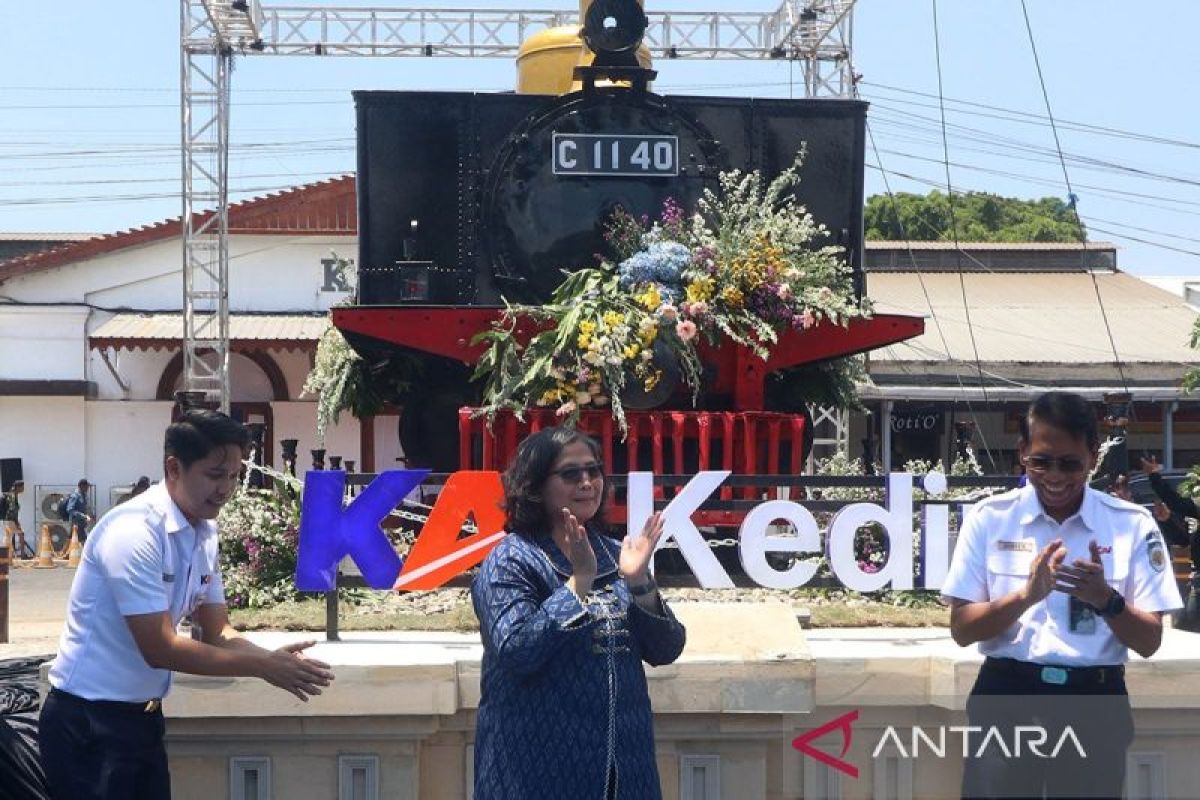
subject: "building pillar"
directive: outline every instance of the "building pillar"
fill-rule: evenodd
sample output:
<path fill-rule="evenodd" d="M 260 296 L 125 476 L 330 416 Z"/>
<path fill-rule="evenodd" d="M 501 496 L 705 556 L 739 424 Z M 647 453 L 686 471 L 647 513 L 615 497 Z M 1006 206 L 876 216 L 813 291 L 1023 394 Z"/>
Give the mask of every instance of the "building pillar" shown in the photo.
<path fill-rule="evenodd" d="M 360 431 L 360 447 L 361 471 L 365 473 L 374 473 L 376 469 L 375 436 L 375 416 L 367 416 L 359 421 Z"/>
<path fill-rule="evenodd" d="M 886 399 L 881 401 L 881 413 L 880 417 L 881 429 L 881 457 L 882 471 L 885 476 L 890 474 L 892 466 L 892 432 L 890 420 L 894 402 Z"/>
<path fill-rule="evenodd" d="M 1162 464 L 1164 469 L 1173 469 L 1174 465 L 1173 453 L 1174 449 L 1174 414 L 1178 407 L 1178 401 L 1169 401 L 1164 403 L 1163 414 L 1163 426 Z"/>

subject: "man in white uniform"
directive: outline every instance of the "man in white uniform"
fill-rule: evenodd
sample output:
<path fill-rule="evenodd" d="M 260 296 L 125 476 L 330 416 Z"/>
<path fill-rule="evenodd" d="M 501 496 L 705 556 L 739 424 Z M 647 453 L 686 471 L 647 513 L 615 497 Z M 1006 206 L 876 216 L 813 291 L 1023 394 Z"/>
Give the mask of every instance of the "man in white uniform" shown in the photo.
<path fill-rule="evenodd" d="M 89 535 L 70 594 L 66 625 L 49 678 L 52 687 L 41 712 L 39 738 L 41 756 L 54 800 L 162 800 L 170 797 L 170 781 L 163 739 L 164 725 L 160 705 L 170 686 L 173 671 L 212 676 L 258 677 L 305 700 L 333 680 L 327 665 L 301 654 L 314 642 L 302 642 L 273 651 L 262 649 L 239 636 L 230 626 L 218 561 L 216 516 L 234 491 L 250 439 L 244 426 L 216 411 L 191 411 L 167 429 L 164 446 L 164 481 L 106 514 Z M 176 625 L 190 613 L 193 622 L 192 637 L 178 635 Z"/>
<path fill-rule="evenodd" d="M 1130 648 L 1147 659 L 1161 646 L 1162 615 L 1182 605 L 1156 521 L 1144 509 L 1087 487 L 1087 476 L 1097 461 L 1099 442 L 1095 411 L 1082 396 L 1054 391 L 1036 398 L 1021 423 L 1020 455 L 1028 476 L 1028 485 L 977 504 L 964 520 L 942 595 L 951 605 L 951 634 L 962 647 L 977 642 L 985 660 L 967 705 L 970 722 L 986 731 L 993 725 L 1006 742 L 1013 743 L 1021 725 L 1041 726 L 1047 733 L 1046 751 L 1053 749 L 1070 728 L 1080 745 L 1068 742 L 1055 758 L 1007 755 L 997 746 L 966 759 L 963 797 L 1120 797 L 1123 789 L 1125 753 L 1134 733 L 1123 668 Z"/>

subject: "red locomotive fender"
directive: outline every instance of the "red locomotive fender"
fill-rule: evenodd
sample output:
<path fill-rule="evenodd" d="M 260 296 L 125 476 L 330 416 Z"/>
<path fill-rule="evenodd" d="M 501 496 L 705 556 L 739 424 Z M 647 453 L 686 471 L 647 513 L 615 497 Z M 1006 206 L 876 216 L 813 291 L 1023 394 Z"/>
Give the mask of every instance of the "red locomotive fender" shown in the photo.
<path fill-rule="evenodd" d="M 790 329 L 781 333 L 765 362 L 747 348 L 728 342 L 715 347 L 701 343 L 701 360 L 718 365 L 716 379 L 710 388 L 715 392 L 733 394 L 735 407 L 741 410 L 758 410 L 764 407 L 764 379 L 771 372 L 827 359 L 857 354 L 913 338 L 924 333 L 924 318 L 895 314 L 879 314 L 869 319 L 853 319 L 845 326 L 823 321 L 804 331 Z M 476 361 L 486 350 L 486 344 L 469 344 L 474 335 L 489 329 L 503 311 L 499 307 L 425 306 L 359 306 L 332 309 L 333 324 L 341 331 L 468 363 Z M 517 337 L 524 343 L 544 328 L 544 324 L 526 319 L 517 323 Z"/>

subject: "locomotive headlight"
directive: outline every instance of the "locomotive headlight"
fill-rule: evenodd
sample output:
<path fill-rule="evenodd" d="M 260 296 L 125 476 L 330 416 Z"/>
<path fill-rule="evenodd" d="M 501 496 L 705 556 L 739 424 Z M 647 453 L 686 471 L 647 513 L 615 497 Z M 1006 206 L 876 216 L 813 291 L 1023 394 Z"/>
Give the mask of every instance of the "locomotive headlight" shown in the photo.
<path fill-rule="evenodd" d="M 598 55 L 607 54 L 632 54 L 636 52 L 648 26 L 648 19 L 637 0 L 594 0 L 585 17 L 582 36 L 589 49 Z"/>

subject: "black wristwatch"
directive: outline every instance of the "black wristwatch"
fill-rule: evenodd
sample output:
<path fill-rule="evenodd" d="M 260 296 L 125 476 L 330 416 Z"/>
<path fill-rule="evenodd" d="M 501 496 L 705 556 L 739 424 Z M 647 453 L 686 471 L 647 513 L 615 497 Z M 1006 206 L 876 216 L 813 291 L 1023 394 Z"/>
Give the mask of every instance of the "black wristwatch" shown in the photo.
<path fill-rule="evenodd" d="M 1107 602 L 1103 607 L 1097 608 L 1096 612 L 1099 616 L 1107 618 L 1118 616 L 1125 611 L 1126 605 L 1126 601 L 1119 591 L 1113 589 Z"/>

